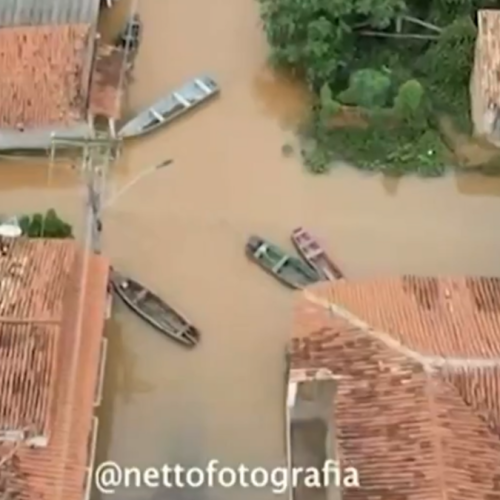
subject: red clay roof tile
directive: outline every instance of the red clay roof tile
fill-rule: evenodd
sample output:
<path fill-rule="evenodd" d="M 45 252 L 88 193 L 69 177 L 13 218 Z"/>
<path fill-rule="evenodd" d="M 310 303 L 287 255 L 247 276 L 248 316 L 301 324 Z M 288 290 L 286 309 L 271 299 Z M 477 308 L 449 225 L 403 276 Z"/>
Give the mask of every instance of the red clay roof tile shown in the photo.
<path fill-rule="evenodd" d="M 49 420 L 53 388 L 55 379 L 56 360 L 59 328 L 57 326 L 40 324 L 0 324 L 0 431 L 26 431 L 31 435 L 40 436 L 49 433 L 50 424 Z"/>
<path fill-rule="evenodd" d="M 57 124 L 68 125 L 85 119 L 89 78 L 87 66 L 91 56 L 89 48 L 90 25 L 28 26 L 5 28 L 0 29 L 0 127 L 9 128 L 30 128 L 48 126 Z"/>
<path fill-rule="evenodd" d="M 10 466 L 10 471 L 2 471 L 2 458 L 13 447 L 7 443 L 0 446 L 0 495 L 2 491 L 2 481 L 10 488 L 17 492 L 19 500 L 81 500 L 87 472 L 88 444 L 91 431 L 95 392 L 99 369 L 106 303 L 109 266 L 107 260 L 99 256 L 91 256 L 87 273 L 87 285 L 83 299 L 83 322 L 81 332 L 77 327 L 78 309 L 81 303 L 81 280 L 84 258 L 82 254 L 76 251 L 76 245 L 74 241 L 40 240 L 20 241 L 13 246 L 19 245 L 27 253 L 26 246 L 32 246 L 47 254 L 47 247 L 53 247 L 53 255 L 57 254 L 63 245 L 67 247 L 67 255 L 73 255 L 70 274 L 66 274 L 66 286 L 64 290 L 60 321 L 56 326 L 59 333 L 55 378 L 50 411 L 50 433 L 48 445 L 42 448 L 31 448 L 23 446 L 15 452 L 15 467 Z M 18 391 L 27 393 L 24 398 L 29 399 L 30 386 L 22 383 Z M 48 266 L 44 270 L 56 280 L 58 274 Z M 23 325 L 25 329 L 37 326 L 36 322 L 31 325 Z M 45 285 L 51 281 L 46 279 L 37 282 Z M 52 311 L 60 311 L 54 302 Z M 4 365 L 0 363 L 0 381 Z M 0 331 L 4 331 L 5 325 L 0 322 Z M 47 312 L 44 308 L 39 307 L 38 311 Z M 13 323 L 6 323 L 10 329 Z"/>
<path fill-rule="evenodd" d="M 62 240 L 28 240 L 23 238 L 13 240 L 9 254 L 5 257 L 0 257 L 0 319 L 17 320 L 60 321 L 62 316 L 64 294 L 72 268 L 77 248 L 75 244 Z"/>
<path fill-rule="evenodd" d="M 304 380 L 326 370 L 339 378 L 334 419 L 341 462 L 359 470 L 361 489 L 346 489 L 343 493 L 346 500 L 365 500 L 375 498 L 387 500 L 403 500 L 416 498 L 452 500 L 500 500 L 497 486 L 500 482 L 499 388 L 500 384 L 500 280 L 479 278 L 403 278 L 316 285 L 302 293 L 296 309 L 294 335 L 289 349 L 290 380 Z"/>

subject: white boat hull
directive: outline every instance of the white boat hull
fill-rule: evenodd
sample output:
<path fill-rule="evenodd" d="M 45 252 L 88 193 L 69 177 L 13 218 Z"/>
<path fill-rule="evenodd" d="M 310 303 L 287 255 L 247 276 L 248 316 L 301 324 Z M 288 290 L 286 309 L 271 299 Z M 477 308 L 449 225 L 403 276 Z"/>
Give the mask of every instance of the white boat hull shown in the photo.
<path fill-rule="evenodd" d="M 118 132 L 118 137 L 123 138 L 129 138 L 141 136 L 150 133 L 182 116 L 192 109 L 198 106 L 216 96 L 220 91 L 218 84 L 211 78 L 205 75 L 194 78 L 184 85 L 167 95 L 126 123 Z"/>

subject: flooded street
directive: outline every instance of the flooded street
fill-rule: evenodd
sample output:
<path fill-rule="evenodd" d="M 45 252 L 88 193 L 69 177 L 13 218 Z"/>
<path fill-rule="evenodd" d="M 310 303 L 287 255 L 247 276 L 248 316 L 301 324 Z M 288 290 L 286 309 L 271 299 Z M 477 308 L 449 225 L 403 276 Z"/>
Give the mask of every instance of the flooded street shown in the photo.
<path fill-rule="evenodd" d="M 304 91 L 282 78 L 277 80 L 266 67 L 266 47 L 259 24 L 256 1 L 140 0 L 139 10 L 144 26 L 144 36 L 135 68 L 135 80 L 130 89 L 130 110 L 139 110 L 198 73 L 211 72 L 221 86 L 221 97 L 166 129 L 127 146 L 120 164 L 116 164 L 111 187 L 121 186 L 143 169 L 173 157 L 173 165 L 147 176 L 110 206 L 105 218 L 105 250 L 116 267 L 142 281 L 184 312 L 202 330 L 203 342 L 190 353 L 145 326 L 119 303 L 108 331 L 110 342 L 106 384 L 106 401 L 101 412 L 100 457 L 138 466 L 180 463 L 187 466 L 203 465 L 213 457 L 224 465 L 275 466 L 284 463 L 284 345 L 290 334 L 292 294 L 245 259 L 243 248 L 248 234 L 258 233 L 289 249 L 288 234 L 297 225 L 307 226 L 322 239 L 347 276 L 354 278 L 390 273 L 500 275 L 500 231 L 496 230 L 500 216 L 500 179 L 475 176 L 424 181 L 409 178 L 398 182 L 363 176 L 351 169 L 340 168 L 324 178 L 306 175 L 297 158 L 282 155 L 282 146 L 294 139 L 290 127 L 307 103 Z M 0 163 L 0 211 L 28 211 L 53 206 L 78 226 L 83 222 L 83 187 L 75 187 L 77 174 L 63 165 L 54 167 L 50 179 L 42 164 Z M 263 498 L 275 497 L 269 490 L 211 490 L 201 491 L 119 491 L 115 497 L 125 500 L 187 499 Z"/>

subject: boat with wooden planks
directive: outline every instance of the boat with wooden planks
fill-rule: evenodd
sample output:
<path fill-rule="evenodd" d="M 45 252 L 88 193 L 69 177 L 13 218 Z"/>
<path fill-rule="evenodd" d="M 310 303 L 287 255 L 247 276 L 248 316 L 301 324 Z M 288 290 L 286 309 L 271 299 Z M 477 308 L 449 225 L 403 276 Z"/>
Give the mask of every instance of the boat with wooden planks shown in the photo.
<path fill-rule="evenodd" d="M 111 276 L 111 283 L 118 296 L 124 301 L 127 306 L 139 316 L 159 331 L 176 341 L 188 347 L 193 347 L 199 343 L 200 339 L 200 332 L 181 314 L 170 306 L 158 296 L 136 281 L 112 269 Z"/>
<path fill-rule="evenodd" d="M 302 227 L 298 227 L 292 231 L 291 239 L 298 252 L 309 265 L 320 275 L 322 279 L 333 281 L 343 279 L 344 275 L 338 266 L 334 264 L 316 238 L 308 231 Z"/>

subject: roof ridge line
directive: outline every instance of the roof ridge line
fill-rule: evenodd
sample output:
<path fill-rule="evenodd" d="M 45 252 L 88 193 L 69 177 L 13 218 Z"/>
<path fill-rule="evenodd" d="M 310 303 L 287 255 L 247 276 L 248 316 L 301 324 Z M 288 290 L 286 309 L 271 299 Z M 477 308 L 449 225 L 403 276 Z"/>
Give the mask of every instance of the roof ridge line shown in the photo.
<path fill-rule="evenodd" d="M 452 357 L 448 358 L 437 356 L 431 356 L 426 358 L 433 367 L 441 369 L 454 369 L 487 368 L 485 369 L 500 367 L 500 358 L 454 358 Z"/>
<path fill-rule="evenodd" d="M 435 369 L 430 358 L 419 353 L 409 348 L 398 341 L 388 333 L 376 330 L 367 323 L 346 309 L 333 302 L 321 298 L 313 294 L 307 290 L 304 290 L 303 294 L 308 301 L 326 309 L 331 312 L 341 317 L 367 334 L 377 339 L 396 351 L 419 363 L 427 371 L 431 371 Z"/>
<path fill-rule="evenodd" d="M 475 369 L 482 368 L 486 369 L 500 367 L 500 358 L 462 358 L 435 356 L 427 356 L 411 349 L 395 339 L 389 333 L 376 330 L 367 323 L 346 309 L 333 302 L 321 298 L 305 290 L 304 295 L 307 300 L 341 317 L 357 328 L 385 343 L 386 345 L 420 363 L 428 371 L 432 371 L 438 369 Z"/>

